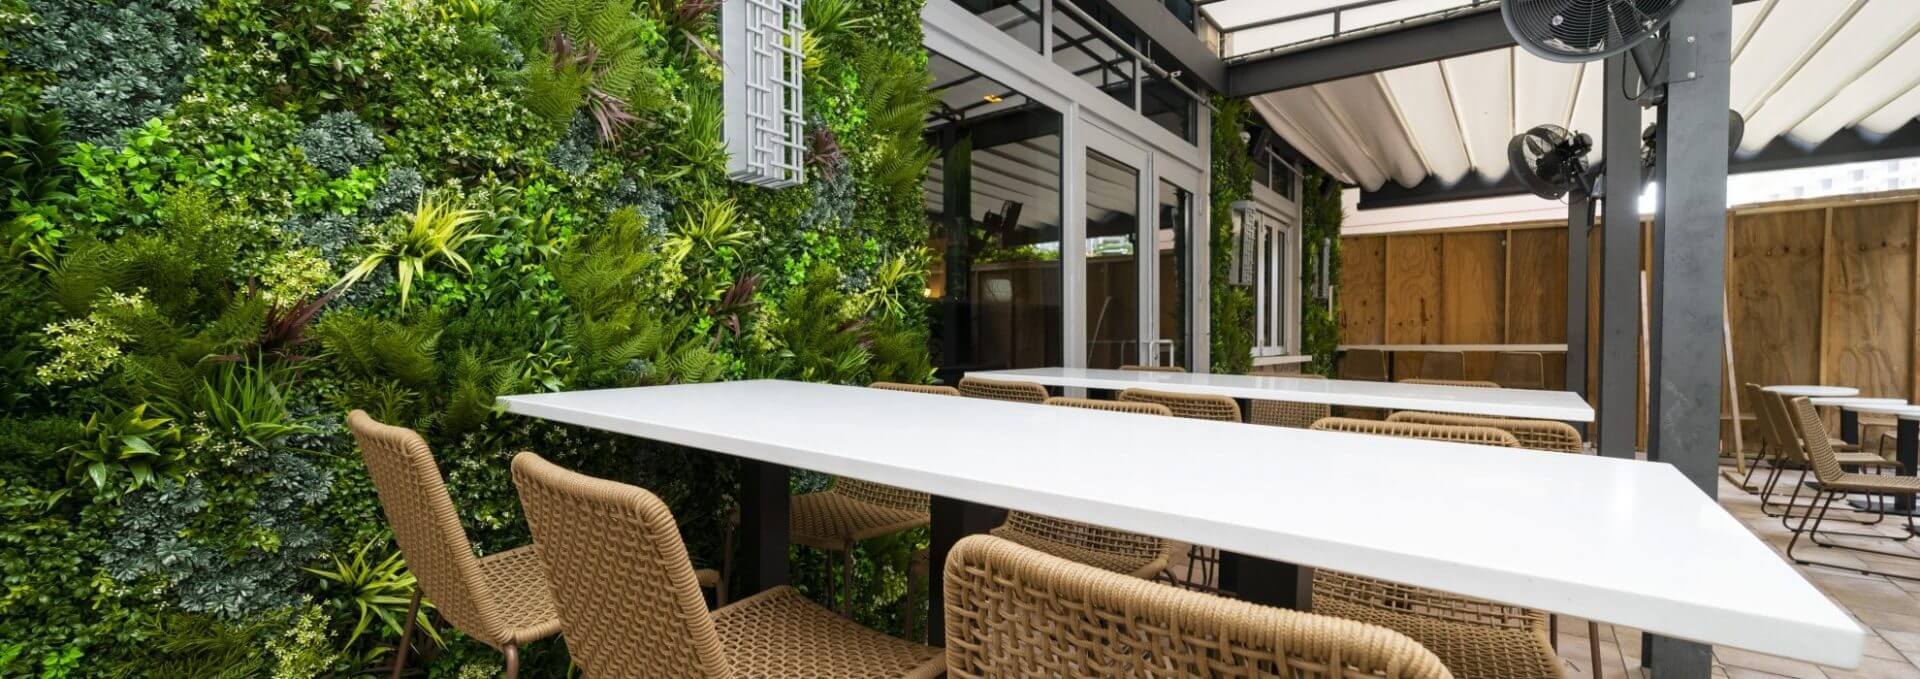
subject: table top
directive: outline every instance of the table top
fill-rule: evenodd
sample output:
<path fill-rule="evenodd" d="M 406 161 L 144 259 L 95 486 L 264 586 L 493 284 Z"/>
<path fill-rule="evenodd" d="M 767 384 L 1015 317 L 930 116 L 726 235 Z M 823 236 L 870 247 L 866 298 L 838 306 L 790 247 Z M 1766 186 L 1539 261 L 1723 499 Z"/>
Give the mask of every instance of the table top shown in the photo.
<path fill-rule="evenodd" d="M 1887 405 L 1900 406 L 1908 405 L 1904 399 L 1896 398 L 1862 397 L 1808 397 L 1812 405 L 1824 407 L 1838 407 L 1848 409 L 1854 409 L 1858 407 L 1889 406 Z"/>
<path fill-rule="evenodd" d="M 1204 544 L 1256 557 L 1339 570 L 1620 624 L 1670 636 L 1848 667 L 1858 664 L 1865 641 L 1861 628 L 1722 508 L 1669 465 L 1610 458 L 1119 413 L 784 381 L 741 381 L 503 397 L 509 412 L 832 474 L 850 476 L 953 498 Z M 1392 498 L 1392 510 L 1356 497 Z"/>
<path fill-rule="evenodd" d="M 1892 415 L 1904 420 L 1920 420 L 1920 407 L 1901 402 L 1888 404 L 1859 404 L 1846 406 L 1847 409 L 1865 413 Z"/>
<path fill-rule="evenodd" d="M 1821 397 L 1850 397 L 1857 396 L 1859 392 L 1858 388 L 1840 386 L 1820 385 L 1775 385 L 1764 387 L 1765 390 L 1790 396 Z"/>
<path fill-rule="evenodd" d="M 1569 347 L 1565 344 L 1353 344 L 1337 346 L 1339 351 L 1357 350 L 1370 350 L 1390 352 L 1429 352 L 1448 351 L 1471 352 L 1522 352 L 1565 353 Z"/>
<path fill-rule="evenodd" d="M 1118 390 L 1135 387 L 1174 392 L 1217 395 L 1239 398 L 1287 401 L 1401 410 L 1419 410 L 1582 422 L 1594 421 L 1594 409 L 1575 393 L 1562 391 L 1471 387 L 1348 380 L 1310 379 L 1284 375 L 1235 375 L 1051 367 L 967 373 L 985 378 L 1026 381 L 1050 386 Z"/>

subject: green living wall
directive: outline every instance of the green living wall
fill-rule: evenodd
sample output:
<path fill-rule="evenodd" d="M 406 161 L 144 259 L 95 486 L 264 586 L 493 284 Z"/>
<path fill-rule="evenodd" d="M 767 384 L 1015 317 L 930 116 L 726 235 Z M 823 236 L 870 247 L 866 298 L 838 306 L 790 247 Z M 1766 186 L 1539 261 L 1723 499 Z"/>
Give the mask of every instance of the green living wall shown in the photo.
<path fill-rule="evenodd" d="M 473 540 L 486 553 L 527 541 L 507 467 L 512 453 L 532 449 L 579 470 L 646 485 L 673 506 L 697 562 L 719 564 L 734 469 L 714 456 L 504 416 L 492 406 L 496 394 L 765 377 L 856 383 L 927 380 L 921 178 L 931 156 L 920 138 L 930 99 L 916 0 L 809 0 L 806 4 L 808 175 L 804 187 L 770 192 L 725 178 L 715 0 L 0 0 L 0 216 L 6 260 L 0 288 L 0 676 L 338 676 L 379 669 L 388 659 L 412 586 L 342 419 L 355 407 L 428 436 Z M 912 536 L 863 546 L 857 611 L 866 624 L 896 625 Z M 498 655 L 444 627 L 418 662 L 434 676 L 484 676 L 499 670 Z M 529 676 L 559 676 L 566 668 L 561 644 L 534 646 Z M 799 562 L 802 583 L 819 569 L 818 558 Z"/>
<path fill-rule="evenodd" d="M 1252 118 L 1246 100 L 1216 98 L 1212 129 L 1211 242 L 1211 372 L 1242 375 L 1251 371 L 1255 302 L 1251 288 L 1228 284 L 1234 248 L 1232 203 L 1252 199 L 1253 167 L 1247 140 L 1241 136 Z M 1340 227 L 1343 217 L 1339 184 L 1318 167 L 1309 167 L 1303 176 L 1301 203 L 1302 212 L 1301 321 L 1301 352 L 1315 357 L 1311 363 L 1301 365 L 1302 371 L 1329 376 L 1335 375 L 1338 334 L 1337 294 L 1321 295 L 1315 288 L 1321 277 L 1321 250 L 1328 250 L 1326 280 L 1338 281 Z"/>

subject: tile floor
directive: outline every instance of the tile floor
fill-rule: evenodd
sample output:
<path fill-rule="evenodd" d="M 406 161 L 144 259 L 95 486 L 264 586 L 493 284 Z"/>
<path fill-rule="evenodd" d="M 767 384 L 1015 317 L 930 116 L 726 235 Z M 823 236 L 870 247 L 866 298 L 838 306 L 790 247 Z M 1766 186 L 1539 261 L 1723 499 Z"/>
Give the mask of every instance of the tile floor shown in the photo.
<path fill-rule="evenodd" d="M 1730 679 L 1771 679 L 1777 677 L 1808 679 L 1896 678 L 1920 679 L 1920 581 L 1864 575 L 1855 570 L 1814 566 L 1795 566 L 1869 630 L 1863 663 L 1850 671 L 1729 648 L 1715 648 L 1714 676 Z M 1758 496 L 1744 491 L 1722 477 L 1719 494 L 1721 504 L 1782 554 L 1792 535 L 1778 519 L 1762 515 Z M 1638 666 L 1640 640 L 1638 631 L 1601 625 L 1603 677 L 1647 677 Z M 1559 626 L 1559 649 L 1571 677 L 1591 677 L 1586 621 L 1562 617 Z M 1903 572 L 1920 578 L 1920 561 L 1891 560 L 1841 549 L 1796 549 L 1799 556 L 1851 566 L 1868 565 L 1878 570 Z M 1920 558 L 1920 537 L 1905 544 L 1873 540 L 1875 548 L 1910 551 Z M 1883 525 L 1868 529 L 1898 535 L 1890 518 Z"/>

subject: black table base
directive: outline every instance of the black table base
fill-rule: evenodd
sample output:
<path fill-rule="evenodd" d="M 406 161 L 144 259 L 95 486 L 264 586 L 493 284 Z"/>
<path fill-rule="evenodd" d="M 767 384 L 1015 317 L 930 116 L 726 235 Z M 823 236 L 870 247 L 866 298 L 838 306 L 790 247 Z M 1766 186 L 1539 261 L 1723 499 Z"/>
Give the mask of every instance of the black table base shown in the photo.
<path fill-rule="evenodd" d="M 944 645 L 944 564 L 954 544 L 966 536 L 987 532 L 1004 521 L 1006 512 L 1001 509 L 957 499 L 935 496 L 930 499 L 931 518 L 929 556 L 929 573 L 926 606 L 928 643 L 938 646 Z"/>
<path fill-rule="evenodd" d="M 1232 592 L 1237 598 L 1255 603 L 1302 611 L 1311 611 L 1313 571 L 1311 567 L 1241 555 L 1223 551 L 1221 555 L 1220 588 L 1227 592 Z"/>

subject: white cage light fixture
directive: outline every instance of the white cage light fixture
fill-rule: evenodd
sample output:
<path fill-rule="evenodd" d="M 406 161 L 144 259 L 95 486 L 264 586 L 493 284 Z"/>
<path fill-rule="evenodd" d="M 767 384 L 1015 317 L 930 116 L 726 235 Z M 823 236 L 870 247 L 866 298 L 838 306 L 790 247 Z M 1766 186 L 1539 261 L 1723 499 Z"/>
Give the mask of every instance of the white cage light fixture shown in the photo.
<path fill-rule="evenodd" d="M 729 178 L 768 188 L 782 188 L 801 184 L 804 179 L 804 130 L 802 92 L 803 56 L 801 46 L 803 29 L 801 0 L 725 0 L 722 6 L 723 86 L 725 118 L 723 132 L 729 157 Z"/>

